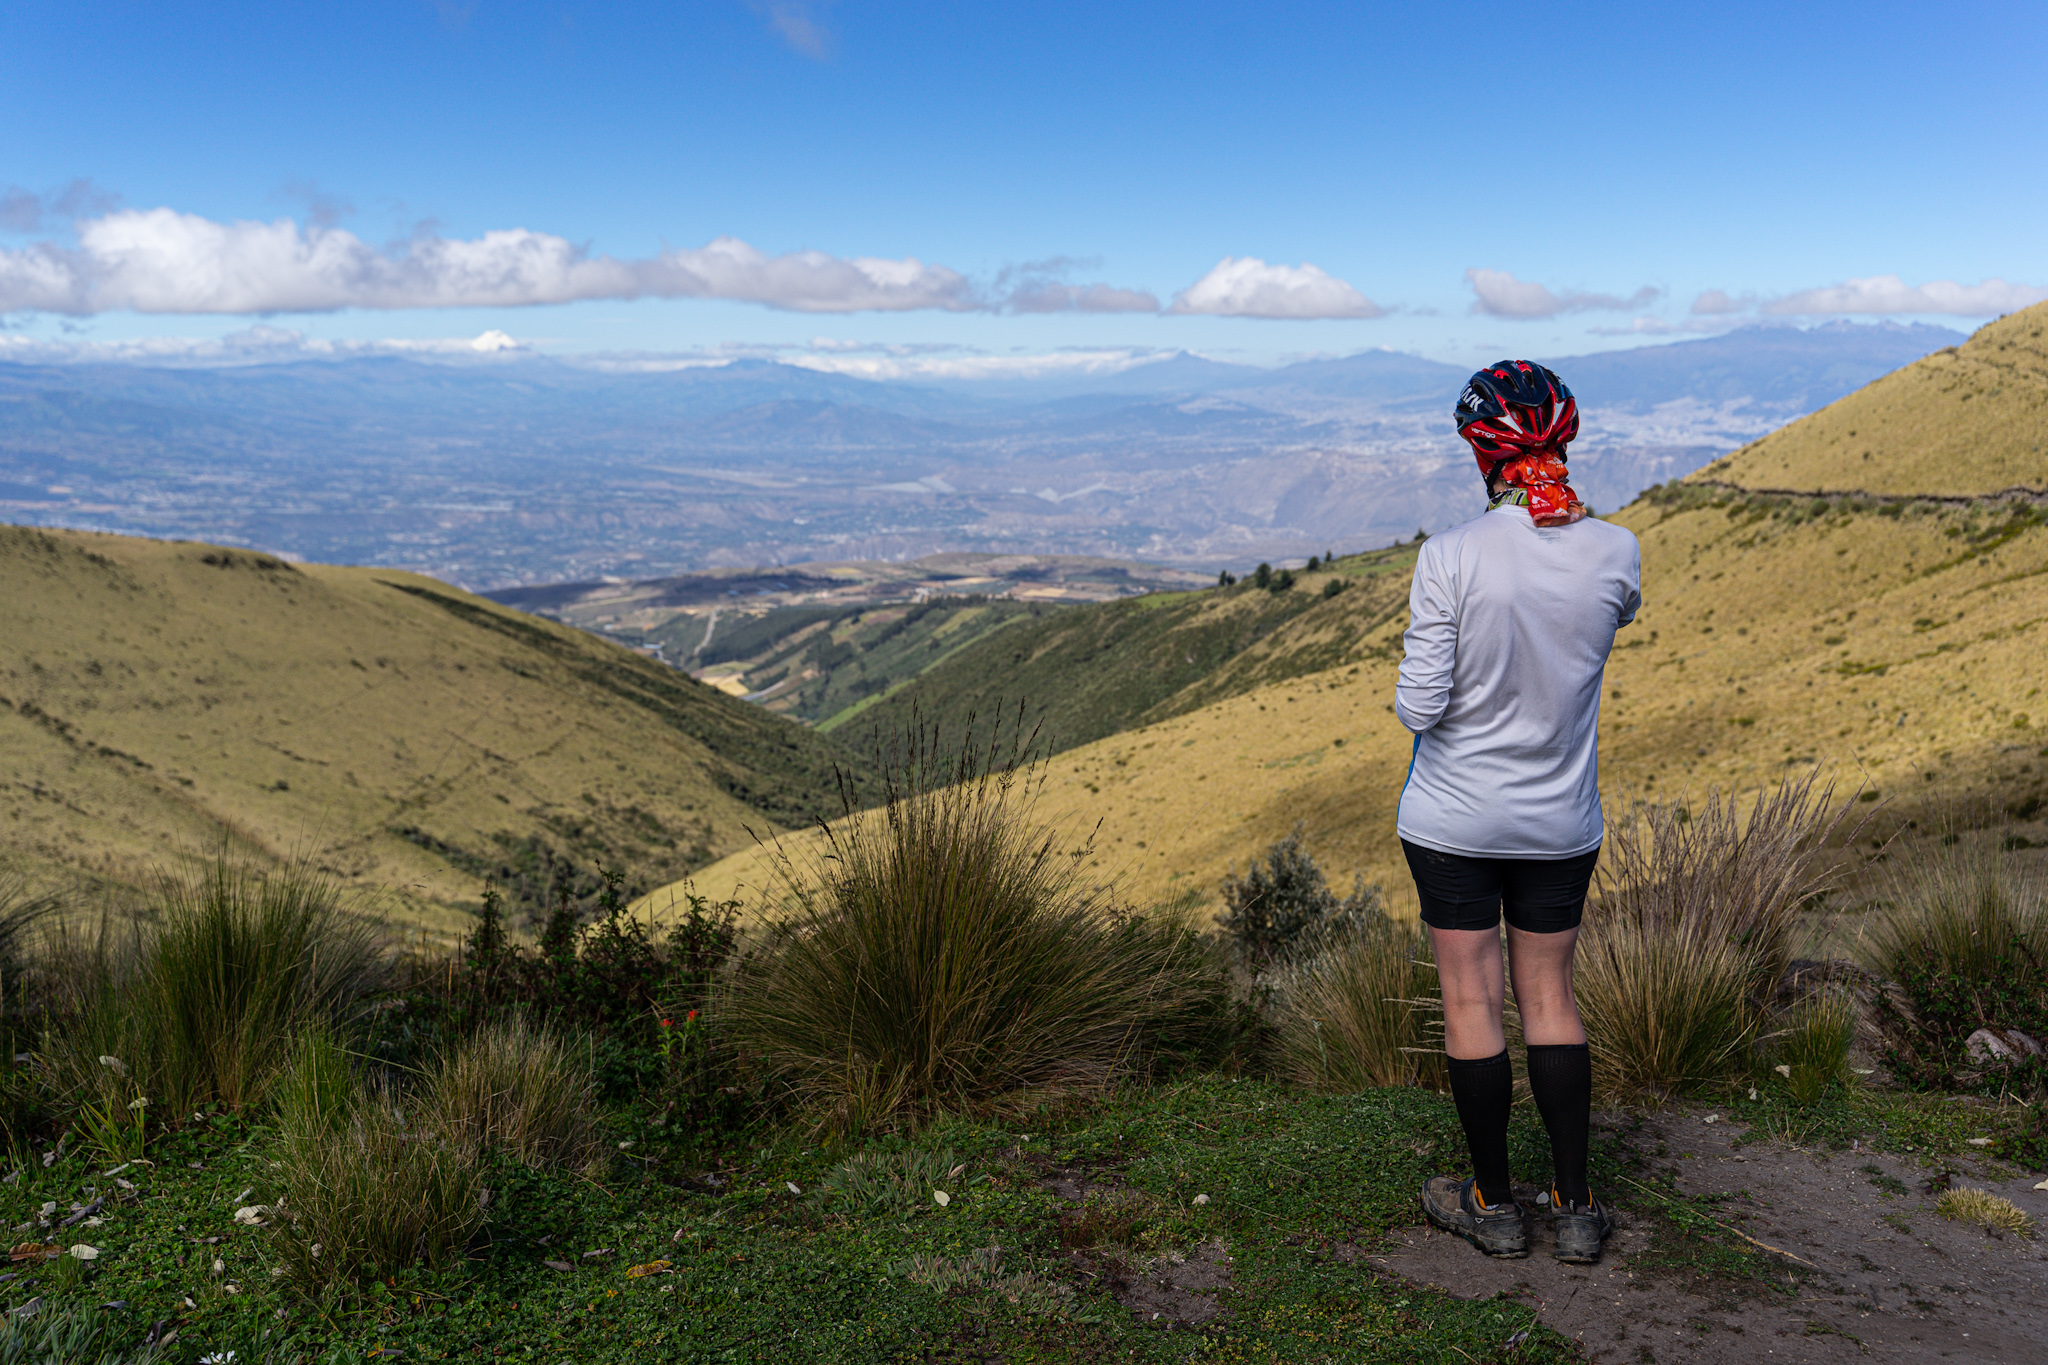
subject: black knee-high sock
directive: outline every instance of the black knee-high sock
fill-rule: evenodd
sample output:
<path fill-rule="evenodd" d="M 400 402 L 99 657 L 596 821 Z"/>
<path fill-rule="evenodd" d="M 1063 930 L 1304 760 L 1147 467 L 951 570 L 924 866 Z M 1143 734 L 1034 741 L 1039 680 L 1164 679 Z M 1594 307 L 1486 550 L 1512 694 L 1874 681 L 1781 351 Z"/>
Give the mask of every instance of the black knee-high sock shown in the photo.
<path fill-rule="evenodd" d="M 1549 1135 L 1553 1153 L 1556 1195 L 1561 1199 L 1583 1207 L 1589 1202 L 1587 1171 L 1589 1136 L 1591 1076 L 1589 1047 L 1585 1044 L 1569 1045 L 1531 1045 L 1527 1047 L 1527 1071 L 1532 1094 Z"/>
<path fill-rule="evenodd" d="M 1481 1201 L 1491 1206 L 1513 1202 L 1506 1134 L 1512 1100 L 1512 1071 L 1508 1053 L 1504 1048 L 1497 1056 L 1480 1059 L 1446 1059 L 1451 1092 L 1468 1142 Z"/>

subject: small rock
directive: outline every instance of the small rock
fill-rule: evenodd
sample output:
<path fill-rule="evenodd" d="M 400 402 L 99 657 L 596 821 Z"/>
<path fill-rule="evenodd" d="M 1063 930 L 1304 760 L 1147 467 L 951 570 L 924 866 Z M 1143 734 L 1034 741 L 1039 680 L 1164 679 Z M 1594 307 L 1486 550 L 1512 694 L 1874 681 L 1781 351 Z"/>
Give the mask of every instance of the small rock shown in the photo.
<path fill-rule="evenodd" d="M 2017 1060 L 2020 1054 L 2016 1048 L 1997 1032 L 1987 1028 L 1980 1028 L 1969 1035 L 1965 1042 L 1966 1055 L 1971 1062 L 1981 1066 L 2004 1065 Z"/>
<path fill-rule="evenodd" d="M 1789 1064 L 1779 1064 L 1772 1069 L 1783 1078 L 1790 1079 L 1792 1070 Z"/>
<path fill-rule="evenodd" d="M 1193 1198 L 1193 1203 L 1198 1206 L 1206 1206 L 1210 1201 L 1210 1197 L 1206 1194 L 1198 1194 Z"/>
<path fill-rule="evenodd" d="M 1712 1124 L 1721 1121 L 1721 1115 L 1717 1113 L 1705 1115 L 1702 1121 L 1708 1124 Z"/>
<path fill-rule="evenodd" d="M 1965 1140 L 1968 1145 L 1979 1147 L 1987 1147 L 1992 1145 L 1992 1139 L 1981 1137 L 1975 1137 Z"/>

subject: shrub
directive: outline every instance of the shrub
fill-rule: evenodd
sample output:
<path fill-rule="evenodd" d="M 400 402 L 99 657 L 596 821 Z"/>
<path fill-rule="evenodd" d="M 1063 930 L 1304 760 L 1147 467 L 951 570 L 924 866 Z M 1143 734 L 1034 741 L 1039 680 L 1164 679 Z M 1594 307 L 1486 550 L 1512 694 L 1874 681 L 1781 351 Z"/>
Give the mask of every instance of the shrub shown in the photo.
<path fill-rule="evenodd" d="M 1043 775 L 1014 743 L 1006 756 L 997 741 L 977 755 L 971 733 L 959 759 L 945 762 L 937 733 L 916 727 L 885 774 L 885 806 L 848 816 L 825 830 L 825 848 L 806 868 L 782 864 L 793 906 L 735 978 L 726 1011 L 739 1043 L 819 1122 L 856 1130 L 949 1106 L 995 1101 L 1017 1091 L 1093 1088 L 1130 1073 L 1189 1019 L 1216 984 L 1200 944 L 1178 927 L 1116 913 L 1107 888 L 1085 882 L 1081 870 L 1092 849 L 1060 850 L 1052 832 L 1031 819 L 1031 801 Z"/>
<path fill-rule="evenodd" d="M 269 1210 L 278 1257 L 291 1276 L 306 1290 L 349 1284 L 366 1277 L 386 1279 L 414 1265 L 441 1266 L 456 1258 L 483 1220 L 489 1195 L 474 1150 L 435 1133 L 430 1123 L 411 1122 L 393 1090 L 359 1081 L 332 1040 L 310 1031 L 298 1041 L 294 1063 L 284 1079 L 278 1124 L 279 1198 Z"/>
<path fill-rule="evenodd" d="M 1585 917 L 1574 974 L 1576 993 L 1592 1050 L 1596 1091 L 1611 1100 L 1656 1099 L 1732 1080 L 1748 1068 L 1752 1046 L 1767 1024 L 1769 1003 L 1789 960 L 1799 910 L 1833 884 L 1839 873 L 1824 844 L 1843 822 L 1846 812 L 1811 775 L 1758 796 L 1746 817 L 1734 798 L 1714 791 L 1698 806 L 1639 806 L 1634 819 L 1610 824 L 1594 903 Z"/>
<path fill-rule="evenodd" d="M 336 885 L 302 864 L 268 873 L 220 854 L 181 876 L 165 875 L 156 888 L 153 922 L 139 928 L 132 944 L 117 945 L 104 929 L 84 962 L 78 1018 L 54 1039 L 47 1058 L 53 1081 L 77 1103 L 126 1106 L 140 1091 L 179 1114 L 215 1100 L 238 1109 L 261 1104 L 287 1064 L 294 1037 L 303 1027 L 341 1025 L 355 1016 L 365 996 L 384 982 L 385 961 L 378 927 L 346 906 Z"/>
<path fill-rule="evenodd" d="M 1326 580 L 1321 591 L 1324 599 L 1332 598 L 1344 591 L 1348 585 L 1347 580 L 1335 576 Z"/>
<path fill-rule="evenodd" d="M 1316 1089 L 1348 1093 L 1378 1086 L 1442 1083 L 1441 1004 L 1430 998 L 1438 988 L 1426 941 L 1376 912 L 1318 932 L 1316 951 L 1301 953 L 1272 979 L 1277 1024 L 1275 1045 L 1277 1069 L 1290 1080 Z"/>
<path fill-rule="evenodd" d="M 1303 827 L 1298 823 L 1288 835 L 1268 847 L 1261 860 L 1254 857 L 1242 879 L 1231 869 L 1222 885 L 1225 910 L 1220 920 L 1243 966 L 1256 971 L 1286 958 L 1297 941 L 1350 920 L 1359 927 L 1383 915 L 1378 888 L 1355 878 L 1352 896 L 1339 899 L 1305 846 Z"/>
<path fill-rule="evenodd" d="M 522 1017 L 515 1015 L 483 1026 L 444 1056 L 426 1079 L 422 1107 L 432 1128 L 452 1143 L 483 1153 L 503 1153 L 530 1167 L 549 1165 L 588 1166 L 599 1153 L 592 1117 L 597 1088 L 587 1054 L 556 1032 L 530 1027 Z"/>
<path fill-rule="evenodd" d="M 1963 1060 L 1963 1040 L 1980 1027 L 2016 1029 L 2048 1037 L 2048 892 L 2039 873 L 1985 843 L 1945 838 L 1887 862 L 1876 906 L 1859 928 L 1856 949 L 1865 965 L 1897 985 L 1899 994 L 1880 997 L 1879 1009 L 1888 1032 L 1885 1062 L 1903 1079 L 1923 1084 L 1949 1084 Z"/>

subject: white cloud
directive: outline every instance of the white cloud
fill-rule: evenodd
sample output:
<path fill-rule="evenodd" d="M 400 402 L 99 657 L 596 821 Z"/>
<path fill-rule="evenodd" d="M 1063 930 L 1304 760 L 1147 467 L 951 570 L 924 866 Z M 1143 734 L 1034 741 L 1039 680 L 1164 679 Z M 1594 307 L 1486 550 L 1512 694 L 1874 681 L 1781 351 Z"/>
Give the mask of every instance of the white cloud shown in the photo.
<path fill-rule="evenodd" d="M 1708 289 L 1697 296 L 1690 310 L 1694 316 L 1723 316 L 1745 311 L 1753 305 L 1753 300 L 1739 300 L 1719 289 Z"/>
<path fill-rule="evenodd" d="M 1982 318 L 2014 311 L 2048 300 L 2048 288 L 2028 286 L 1993 277 L 1971 286 L 1948 280 L 1931 281 L 1920 286 L 1908 286 L 1898 275 L 1850 279 L 1841 284 L 1804 290 L 1763 303 L 1761 311 L 1767 314 L 1792 315 L 1851 314 L 1939 314 Z"/>
<path fill-rule="evenodd" d="M 290 221 L 223 223 L 162 208 L 114 212 L 78 223 L 75 249 L 42 243 L 0 252 L 0 312 L 29 310 L 82 315 L 114 310 L 149 313 L 230 314 L 437 307 L 518 306 L 643 297 L 732 299 L 803 312 L 984 308 L 967 278 L 945 267 L 906 259 L 840 258 L 809 250 L 771 257 L 737 238 L 719 237 L 700 249 L 666 250 L 654 258 L 627 261 L 590 253 L 561 237 L 521 229 L 497 230 L 470 240 L 423 236 L 382 251 L 341 228 Z"/>
<path fill-rule="evenodd" d="M 0 333 L 0 360 L 50 364 L 124 362 L 150 365 L 212 368 L 299 359 L 336 359 L 374 355 L 405 355 L 461 358 L 532 353 L 531 345 L 495 328 L 472 337 L 342 340 L 311 338 L 297 330 L 257 323 L 217 338 L 169 337 L 134 338 L 112 341 L 76 341 Z"/>
<path fill-rule="evenodd" d="M 1313 264 L 1294 266 L 1270 264 L 1258 258 L 1225 258 L 1195 283 L 1175 296 L 1170 313 L 1284 319 L 1376 318 L 1386 311 L 1346 282 L 1332 276 Z"/>
<path fill-rule="evenodd" d="M 1170 358 L 1182 352 L 1110 349 L 1011 355 L 958 354 L 953 356 L 831 353 L 788 356 L 785 363 L 815 370 L 875 380 L 909 379 L 1012 380 L 1076 374 L 1109 375 Z"/>
<path fill-rule="evenodd" d="M 753 0 L 752 8 L 767 18 L 771 29 L 790 47 L 800 54 L 819 60 L 829 57 L 831 49 L 831 35 L 812 13 L 812 5 L 801 0 Z"/>
<path fill-rule="evenodd" d="M 1660 290 L 1647 286 L 1626 297 L 1574 291 L 1559 295 L 1540 283 L 1520 281 L 1507 271 L 1473 268 L 1464 273 L 1475 294 L 1472 312 L 1511 319 L 1542 319 L 1570 312 L 1606 310 L 1627 310 L 1641 307 L 1658 297 Z"/>

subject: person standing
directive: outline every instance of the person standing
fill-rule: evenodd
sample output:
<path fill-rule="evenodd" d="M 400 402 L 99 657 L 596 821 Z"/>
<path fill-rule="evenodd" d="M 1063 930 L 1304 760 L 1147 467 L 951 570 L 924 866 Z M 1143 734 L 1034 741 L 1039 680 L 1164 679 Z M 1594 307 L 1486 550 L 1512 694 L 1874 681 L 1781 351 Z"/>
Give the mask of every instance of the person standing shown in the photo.
<path fill-rule="evenodd" d="M 1513 1083 L 1502 1018 L 1505 978 L 1511 978 L 1524 1032 L 1530 1090 L 1550 1136 L 1554 1162 L 1551 1201 L 1559 1260 L 1596 1262 L 1613 1222 L 1587 1182 L 1591 1084 L 1590 1054 L 1572 990 L 1572 962 L 1584 904 L 1604 833 L 1597 770 L 1597 719 L 1604 669 L 1617 630 L 1633 621 L 1640 604 L 1640 549 L 1630 531 L 1590 517 L 1568 482 L 1565 448 L 1580 429 L 1575 399 L 1556 373 L 1529 361 L 1502 361 L 1471 376 L 1454 409 L 1459 432 L 1474 451 L 1490 497 L 1487 512 L 1424 541 L 1416 567 L 1394 709 L 1416 740 L 1396 822 L 1440 972 L 1450 1087 L 1471 1154 L 1472 1177 L 1433 1176 L 1421 1192 L 1426 1218 L 1495 1257 L 1527 1255 L 1528 1223 L 1511 1187 L 1506 1138 Z M 1505 973 L 1499 926 L 1506 919 Z"/>

